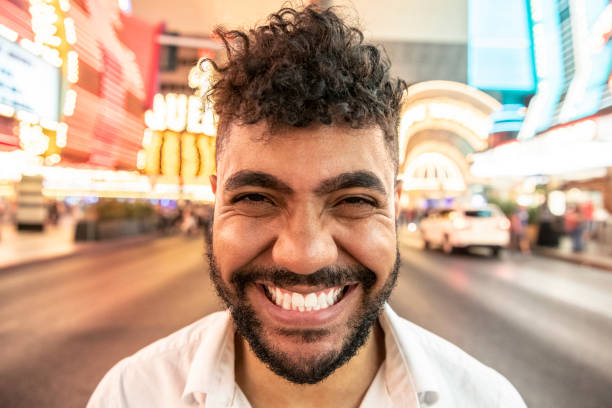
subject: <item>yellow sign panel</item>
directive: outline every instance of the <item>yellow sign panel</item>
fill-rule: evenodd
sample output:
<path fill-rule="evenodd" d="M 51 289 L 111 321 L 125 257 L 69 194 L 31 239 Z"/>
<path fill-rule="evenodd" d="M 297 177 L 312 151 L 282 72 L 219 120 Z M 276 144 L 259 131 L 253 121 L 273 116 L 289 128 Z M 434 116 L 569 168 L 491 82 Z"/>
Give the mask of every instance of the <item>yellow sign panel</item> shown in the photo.
<path fill-rule="evenodd" d="M 161 175 L 180 176 L 185 178 L 202 177 L 212 174 L 216 171 L 215 162 L 215 138 L 204 134 L 184 133 L 179 133 L 171 131 L 153 131 L 147 130 L 147 141 L 145 147 L 146 160 L 144 170 L 147 175 Z"/>

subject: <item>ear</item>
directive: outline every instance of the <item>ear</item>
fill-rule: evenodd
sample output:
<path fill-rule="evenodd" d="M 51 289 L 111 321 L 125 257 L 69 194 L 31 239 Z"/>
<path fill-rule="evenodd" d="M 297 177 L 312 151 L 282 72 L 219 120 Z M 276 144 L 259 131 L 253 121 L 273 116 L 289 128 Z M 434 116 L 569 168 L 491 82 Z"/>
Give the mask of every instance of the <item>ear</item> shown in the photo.
<path fill-rule="evenodd" d="M 399 217 L 400 213 L 400 201 L 402 190 L 403 185 L 403 181 L 399 179 L 397 179 L 395 185 L 394 195 L 395 209 L 395 215 L 396 221 Z"/>
<path fill-rule="evenodd" d="M 209 178 L 213 194 L 217 195 L 216 194 L 217 186 L 217 176 L 213 174 L 214 175 L 210 175 Z"/>

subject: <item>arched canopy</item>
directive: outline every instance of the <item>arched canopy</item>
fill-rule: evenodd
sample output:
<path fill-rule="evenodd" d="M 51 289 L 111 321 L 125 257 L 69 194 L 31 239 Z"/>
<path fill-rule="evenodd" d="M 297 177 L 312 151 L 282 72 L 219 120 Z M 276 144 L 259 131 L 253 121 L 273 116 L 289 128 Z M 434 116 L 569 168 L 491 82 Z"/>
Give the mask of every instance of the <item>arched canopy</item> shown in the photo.
<path fill-rule="evenodd" d="M 453 134 L 464 141 L 460 150 L 465 150 L 464 155 L 486 149 L 489 130 L 491 126 L 489 115 L 501 106 L 499 102 L 485 93 L 461 83 L 446 81 L 428 81 L 413 85 L 408 89 L 401 117 L 399 136 L 400 164 L 400 172 L 404 174 L 414 143 L 413 136 L 429 131 L 440 131 Z"/>
<path fill-rule="evenodd" d="M 465 180 L 461 171 L 456 163 L 446 155 L 436 152 L 426 152 L 419 155 L 408 164 L 402 178 L 404 183 L 404 190 L 458 192 L 463 192 L 466 188 Z"/>

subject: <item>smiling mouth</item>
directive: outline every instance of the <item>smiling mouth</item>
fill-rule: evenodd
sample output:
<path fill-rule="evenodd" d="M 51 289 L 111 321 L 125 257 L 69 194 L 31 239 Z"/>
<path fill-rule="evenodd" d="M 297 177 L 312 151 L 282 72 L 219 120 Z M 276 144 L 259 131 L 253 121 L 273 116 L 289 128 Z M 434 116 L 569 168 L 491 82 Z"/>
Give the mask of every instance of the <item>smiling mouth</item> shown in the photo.
<path fill-rule="evenodd" d="M 290 310 L 302 312 L 308 312 L 326 309 L 336 304 L 342 300 L 351 287 L 356 286 L 356 284 L 343 286 L 338 286 L 318 291 L 305 294 L 294 292 L 268 284 L 260 284 L 264 291 L 266 297 L 273 303 L 285 310 Z"/>

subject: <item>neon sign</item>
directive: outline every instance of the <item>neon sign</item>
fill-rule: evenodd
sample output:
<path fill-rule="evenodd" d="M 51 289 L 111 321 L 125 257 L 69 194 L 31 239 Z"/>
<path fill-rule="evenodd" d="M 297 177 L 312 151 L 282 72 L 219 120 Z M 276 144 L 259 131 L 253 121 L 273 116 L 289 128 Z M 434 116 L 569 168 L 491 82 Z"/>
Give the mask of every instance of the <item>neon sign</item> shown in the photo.
<path fill-rule="evenodd" d="M 192 96 L 172 94 L 163 95 L 159 94 L 154 96 L 153 105 L 153 109 L 145 112 L 145 123 L 151 129 L 160 131 L 169 130 L 177 132 L 187 131 L 192 133 L 205 134 L 212 136 L 216 134 L 216 129 L 215 122 L 212 110 L 208 109 L 204 110 L 202 100 L 196 96 Z"/>

